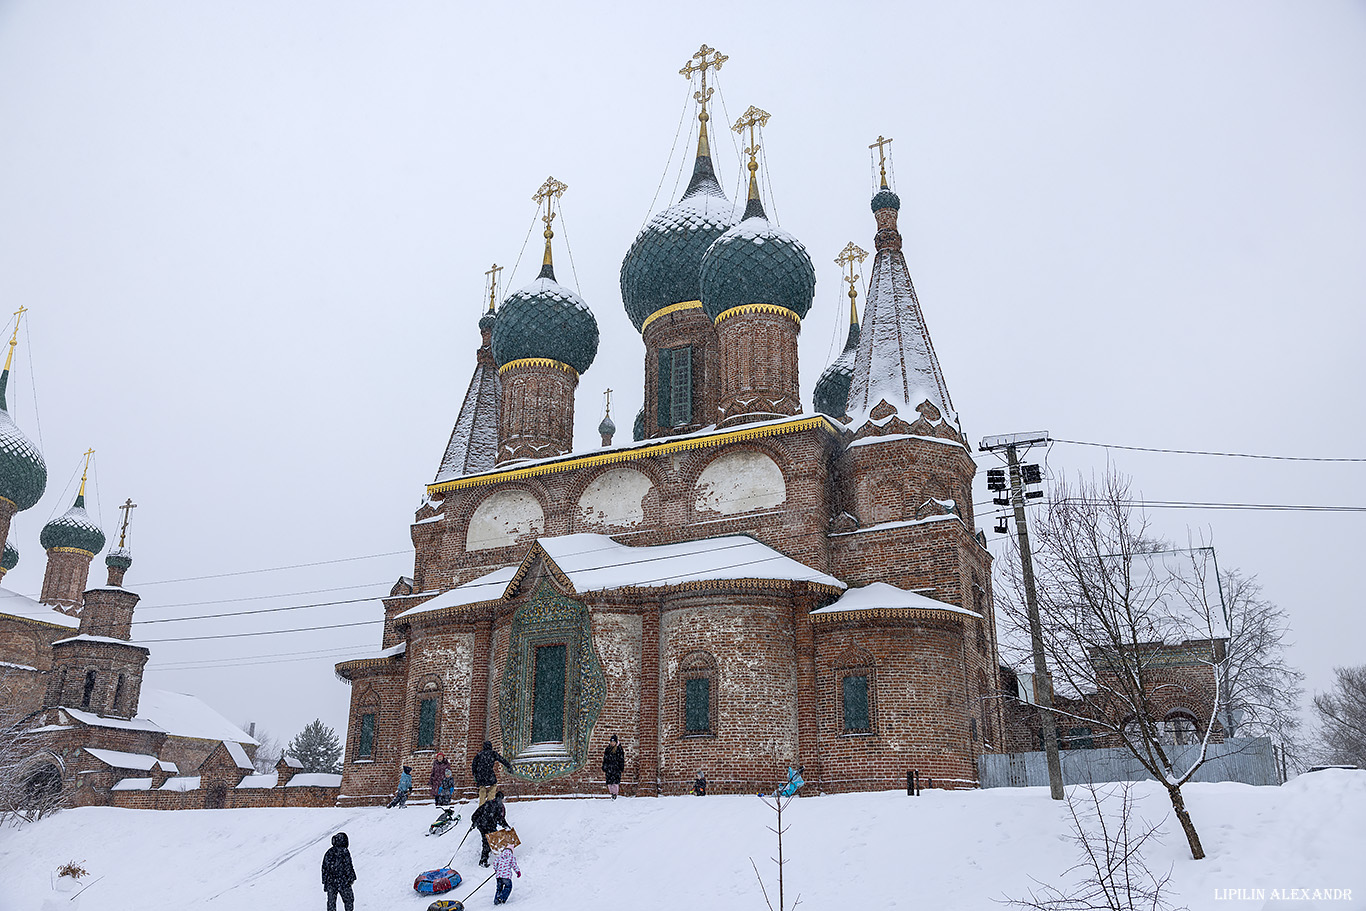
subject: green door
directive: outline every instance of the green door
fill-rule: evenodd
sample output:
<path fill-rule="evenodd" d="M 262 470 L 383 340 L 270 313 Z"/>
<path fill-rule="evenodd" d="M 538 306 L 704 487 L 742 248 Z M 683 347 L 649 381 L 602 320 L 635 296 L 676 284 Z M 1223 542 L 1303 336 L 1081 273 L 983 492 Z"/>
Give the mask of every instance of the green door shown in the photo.
<path fill-rule="evenodd" d="M 566 651 L 564 644 L 537 647 L 535 656 L 533 714 L 531 739 L 533 743 L 544 742 L 562 742 L 564 738 L 564 702 Z"/>

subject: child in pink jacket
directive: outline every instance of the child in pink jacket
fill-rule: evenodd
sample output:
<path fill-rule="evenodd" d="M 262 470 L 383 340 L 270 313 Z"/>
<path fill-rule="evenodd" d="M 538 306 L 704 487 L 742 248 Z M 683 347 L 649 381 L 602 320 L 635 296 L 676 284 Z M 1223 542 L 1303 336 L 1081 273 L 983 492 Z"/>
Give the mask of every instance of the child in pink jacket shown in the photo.
<path fill-rule="evenodd" d="M 497 877 L 497 887 L 494 901 L 495 905 L 506 903 L 512 890 L 512 881 L 511 877 L 514 872 L 518 878 L 522 875 L 518 866 L 512 846 L 505 847 L 493 858 L 493 864 Z"/>

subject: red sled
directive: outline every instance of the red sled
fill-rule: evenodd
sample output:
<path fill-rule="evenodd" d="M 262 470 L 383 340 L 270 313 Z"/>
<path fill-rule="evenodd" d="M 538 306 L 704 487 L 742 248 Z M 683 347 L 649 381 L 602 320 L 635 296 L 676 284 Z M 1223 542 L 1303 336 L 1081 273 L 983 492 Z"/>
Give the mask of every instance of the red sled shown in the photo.
<path fill-rule="evenodd" d="M 447 867 L 421 873 L 415 879 L 413 888 L 417 893 L 427 895 L 447 893 L 462 882 L 461 876 L 455 869 Z"/>

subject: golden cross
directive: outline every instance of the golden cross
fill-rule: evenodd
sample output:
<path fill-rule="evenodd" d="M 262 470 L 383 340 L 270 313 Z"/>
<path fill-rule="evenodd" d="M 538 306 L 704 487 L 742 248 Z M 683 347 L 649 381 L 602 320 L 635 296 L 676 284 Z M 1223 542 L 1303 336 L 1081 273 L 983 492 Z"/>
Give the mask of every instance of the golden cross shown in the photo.
<path fill-rule="evenodd" d="M 701 89 L 694 93 L 695 100 L 701 105 L 699 119 L 705 123 L 708 119 L 706 106 L 714 90 L 707 87 L 707 69 L 719 70 L 724 62 L 730 58 L 704 43 L 678 73 L 691 81 L 693 72 L 701 72 Z"/>
<path fill-rule="evenodd" d="M 15 318 L 15 324 L 13 333 L 9 343 L 9 349 L 6 360 L 4 370 L 9 371 L 11 364 L 14 350 L 17 344 L 17 337 L 22 316 L 27 310 L 22 304 L 19 309 L 13 314 Z"/>
<path fill-rule="evenodd" d="M 848 275 L 843 279 L 849 283 L 848 295 L 851 302 L 851 321 L 857 322 L 856 310 L 857 282 L 861 277 L 854 272 L 856 263 L 862 263 L 869 254 L 850 241 L 835 259 L 836 264 L 847 267 Z"/>
<path fill-rule="evenodd" d="M 567 189 L 567 185 L 550 175 L 532 197 L 533 201 L 540 205 L 543 201 L 546 207 L 546 212 L 542 219 L 546 225 L 546 235 L 547 239 L 552 236 L 550 226 L 554 216 L 552 209 L 552 201 L 560 197 Z"/>
<path fill-rule="evenodd" d="M 878 149 L 879 158 L 882 182 L 882 186 L 886 188 L 886 153 L 885 146 L 888 146 L 893 140 L 879 135 L 877 141 L 869 146 L 870 150 L 874 148 Z"/>
<path fill-rule="evenodd" d="M 126 533 L 129 522 L 130 510 L 138 505 L 134 504 L 129 497 L 124 504 L 118 507 L 124 514 L 118 547 L 122 549 L 125 545 Z"/>
<path fill-rule="evenodd" d="M 605 408 L 605 413 L 610 417 L 611 397 L 613 391 L 610 387 L 605 390 L 606 405 Z"/>
<path fill-rule="evenodd" d="M 96 451 L 92 448 L 84 452 L 85 464 L 83 470 L 79 495 L 83 497 L 89 469 L 90 458 Z"/>
<path fill-rule="evenodd" d="M 497 292 L 498 280 L 498 274 L 504 268 L 494 263 L 490 269 L 483 274 L 489 277 L 489 302 L 488 311 L 493 312 L 495 308 L 495 301 Z"/>
<path fill-rule="evenodd" d="M 742 135 L 745 129 L 749 129 L 750 146 L 743 151 L 750 156 L 752 162 L 757 155 L 759 148 L 755 132 L 756 128 L 761 128 L 770 120 L 771 114 L 751 105 L 740 117 L 732 127 L 734 131 Z"/>

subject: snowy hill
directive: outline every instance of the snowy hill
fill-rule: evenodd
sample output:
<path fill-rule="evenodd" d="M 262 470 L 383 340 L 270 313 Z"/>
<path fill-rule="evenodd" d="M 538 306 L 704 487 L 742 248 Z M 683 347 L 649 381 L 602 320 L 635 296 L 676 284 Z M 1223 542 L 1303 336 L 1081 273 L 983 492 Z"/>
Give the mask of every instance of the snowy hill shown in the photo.
<path fill-rule="evenodd" d="M 472 806 L 466 805 L 461 827 L 440 839 L 423 835 L 437 811 L 417 805 L 401 809 L 268 809 L 161 812 L 91 808 L 68 811 L 34 825 L 0 830 L 0 911 L 38 911 L 53 897 L 67 910 L 160 911 L 202 904 L 209 909 L 322 908 L 319 863 L 334 831 L 348 832 L 357 873 L 357 908 L 423 910 L 429 902 L 410 890 L 415 873 L 445 864 L 463 836 Z M 1063 808 L 1040 789 L 1002 789 L 993 791 L 859 794 L 800 799 L 786 812 L 787 902 L 800 892 L 804 909 L 857 908 L 1000 909 L 994 898 L 1023 895 L 1031 876 L 1056 884 L 1075 859 Z M 636 908 L 723 911 L 763 911 L 764 903 L 749 862 L 752 855 L 773 892 L 771 813 L 754 797 L 510 801 L 507 814 L 525 843 L 517 852 L 524 876 L 516 881 L 510 906 L 528 911 L 602 911 Z M 1216 889 L 1351 889 L 1357 903 L 1366 899 L 1366 772 L 1329 771 L 1305 775 L 1277 789 L 1227 783 L 1188 785 L 1187 802 L 1210 857 L 1193 863 L 1173 818 L 1148 861 L 1159 870 L 1171 865 L 1178 903 L 1194 909 L 1283 907 L 1277 902 L 1218 900 Z M 72 903 L 50 891 L 49 872 L 68 860 L 78 860 L 99 880 Z M 448 897 L 462 898 L 480 880 L 477 833 L 466 841 L 453 864 L 468 880 Z M 1136 785 L 1142 814 L 1155 820 L 1169 816 L 1169 804 L 1156 784 Z M 1293 901 L 1286 908 L 1350 908 L 1351 902 Z M 492 906 L 492 882 L 475 895 L 470 907 Z"/>

